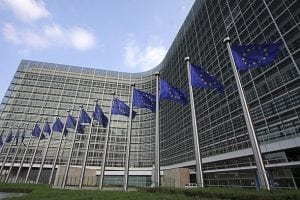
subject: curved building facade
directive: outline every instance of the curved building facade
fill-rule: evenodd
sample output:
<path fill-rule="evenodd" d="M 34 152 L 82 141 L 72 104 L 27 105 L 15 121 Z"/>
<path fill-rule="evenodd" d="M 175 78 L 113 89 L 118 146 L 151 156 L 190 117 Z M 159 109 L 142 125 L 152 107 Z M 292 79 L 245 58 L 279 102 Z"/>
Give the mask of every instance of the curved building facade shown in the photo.
<path fill-rule="evenodd" d="M 20 179 L 24 178 L 36 143 L 34 139 L 28 145 L 29 135 L 36 120 L 42 126 L 46 116 L 51 123 L 58 113 L 63 122 L 71 109 L 73 116 L 77 116 L 80 104 L 91 114 L 94 107 L 94 99 L 99 99 L 99 103 L 105 114 L 108 114 L 113 91 L 117 97 L 129 104 L 130 100 L 130 86 L 133 81 L 138 89 L 155 94 L 156 90 L 155 72 L 159 71 L 161 78 L 169 81 L 172 85 L 188 90 L 188 79 L 184 57 L 189 56 L 192 63 L 203 67 L 225 85 L 225 94 L 223 95 L 214 90 L 194 89 L 194 93 L 200 148 L 202 159 L 205 185 L 222 186 L 243 186 L 254 187 L 256 167 L 233 72 L 223 39 L 229 35 L 233 44 L 262 43 L 280 41 L 283 45 L 279 56 L 274 63 L 268 66 L 239 73 L 256 134 L 259 141 L 264 161 L 272 187 L 284 187 L 297 188 L 300 184 L 300 115 L 300 77 L 299 73 L 300 53 L 300 1 L 254 1 L 238 0 L 214 1 L 196 0 L 192 8 L 163 61 L 155 69 L 141 73 L 126 73 L 24 60 L 21 63 L 2 102 L 0 127 L 4 128 L 6 136 L 11 126 L 15 132 L 19 124 L 21 129 L 29 123 L 27 136 L 17 155 L 9 177 L 12 177 L 20 164 L 27 144 L 31 150 L 27 152 Z M 184 106 L 164 100 L 160 102 L 160 158 L 163 184 L 171 186 L 176 184 L 175 178 L 167 175 L 170 170 L 180 168 L 189 169 L 188 181 L 195 182 L 195 158 L 190 105 Z M 151 184 L 152 165 L 154 160 L 155 115 L 148 110 L 133 108 L 138 114 L 132 124 L 132 130 L 129 185 L 147 186 Z M 128 124 L 128 117 L 113 115 L 109 140 L 107 167 L 104 180 L 105 184 L 122 185 Z M 86 184 L 97 185 L 104 147 L 106 129 L 99 125 L 94 125 L 91 130 L 92 134 L 88 152 L 87 168 L 91 170 L 86 177 Z M 75 172 L 82 164 L 87 141 L 86 133 L 77 135 L 71 162 Z M 63 148 L 59 156 L 55 182 L 60 185 L 60 167 L 66 164 L 74 132 L 70 131 L 63 141 Z M 50 145 L 42 175 L 46 179 L 51 168 L 60 135 L 56 133 Z M 17 146 L 13 144 L 9 153 L 9 144 L 5 144 L 0 157 L 2 161 L 7 157 L 2 175 L 10 168 Z M 46 140 L 42 140 L 30 176 L 33 181 L 41 161 Z M 77 183 L 76 176 L 72 177 L 72 172 L 69 179 L 71 185 Z M 85 133 L 90 131 L 87 126 Z"/>

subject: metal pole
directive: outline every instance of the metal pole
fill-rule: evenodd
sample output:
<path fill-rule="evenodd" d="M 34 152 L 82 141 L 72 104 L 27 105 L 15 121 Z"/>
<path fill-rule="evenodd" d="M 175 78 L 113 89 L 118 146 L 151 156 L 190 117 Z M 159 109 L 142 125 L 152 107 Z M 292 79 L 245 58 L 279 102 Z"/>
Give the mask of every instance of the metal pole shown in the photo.
<path fill-rule="evenodd" d="M 159 91 L 160 85 L 160 79 L 159 77 L 160 75 L 159 72 L 155 73 L 156 81 L 156 119 L 155 138 L 155 175 L 154 180 L 156 188 L 160 186 L 160 134 L 159 130 L 160 126 L 159 122 L 160 107 L 159 109 L 160 103 L 160 95 Z"/>
<path fill-rule="evenodd" d="M 20 165 L 20 167 L 18 169 L 16 177 L 14 181 L 12 182 L 16 183 L 18 179 L 20 173 L 23 166 L 23 165 L 25 158 L 26 155 L 29 148 L 32 137 L 32 133 L 30 133 L 30 137 L 27 145 L 25 149 L 25 151 L 22 158 Z M 33 127 L 39 122 L 36 121 L 35 125 Z"/>
<path fill-rule="evenodd" d="M 21 143 L 22 142 L 19 142 L 17 148 L 17 149 L 14 154 L 11 165 L 9 169 L 8 173 L 5 180 L 5 183 L 8 181 L 11 171 L 15 162 L 16 157 L 20 147 Z M 26 123 L 26 128 L 24 128 L 24 132 L 26 130 L 29 124 L 30 123 Z"/>
<path fill-rule="evenodd" d="M 28 170 L 27 173 L 25 180 L 25 183 L 27 183 L 30 173 L 31 170 L 35 159 L 36 153 L 40 143 L 41 137 L 42 137 L 44 128 L 47 121 L 47 116 L 45 120 L 44 121 L 44 122 L 41 132 L 39 136 L 38 141 L 35 148 L 34 153 L 32 157 L 30 165 Z"/>
<path fill-rule="evenodd" d="M 48 141 L 46 147 L 42 160 L 39 170 L 35 183 L 37 184 L 39 181 L 40 177 L 44 164 L 45 160 L 48 150 L 51 140 L 52 140 L 53 131 L 51 128 L 51 130 Z M 56 120 L 58 117 L 57 115 Z"/>
<path fill-rule="evenodd" d="M 90 129 L 87 140 L 87 145 L 85 151 L 85 155 L 82 166 L 79 183 L 79 188 L 83 188 L 82 187 L 84 176 L 86 165 L 88 154 L 88 152 L 90 141 L 91 136 L 92 132 L 92 127 L 94 118 L 92 116 L 91 120 Z M 98 99 L 95 99 L 95 108 L 96 106 L 96 105 L 98 101 Z"/>
<path fill-rule="evenodd" d="M 66 127 L 66 123 L 65 122 L 63 129 L 61 133 L 61 135 L 58 147 L 56 153 L 55 158 L 54 156 L 54 161 L 52 165 L 52 168 L 48 183 L 49 184 L 51 184 L 52 179 L 56 165 L 60 150 L 62 143 L 63 138 Z M 67 111 L 68 113 L 69 116 L 69 112 L 70 112 L 69 110 Z"/>
<path fill-rule="evenodd" d="M 125 165 L 124 176 L 123 187 L 124 191 L 127 191 L 128 187 L 128 182 L 129 170 L 130 152 L 131 141 L 132 125 L 132 121 L 133 103 L 133 94 L 135 85 L 134 82 L 131 86 L 131 91 L 130 108 L 129 119 L 129 123 L 127 135 L 126 153 L 125 158 Z"/>
<path fill-rule="evenodd" d="M 195 150 L 196 166 L 196 177 L 197 183 L 199 187 L 204 187 L 203 175 L 202 166 L 202 160 L 200 152 L 199 137 L 197 128 L 196 115 L 194 101 L 193 91 L 191 83 L 191 79 L 190 62 L 189 63 L 190 58 L 189 57 L 185 57 L 185 59 L 184 59 L 187 65 L 188 78 L 189 86 L 190 102 L 191 106 L 192 122 L 193 132 L 194 146 Z"/>
<path fill-rule="evenodd" d="M 114 94 L 113 92 L 112 97 L 110 111 L 108 119 L 107 129 L 106 132 L 106 136 L 105 140 L 103 156 L 101 166 L 101 172 L 99 185 L 99 189 L 102 190 L 103 186 L 103 182 L 105 171 L 106 160 L 107 154 L 108 143 L 110 127 L 111 119 L 112 107 L 114 99 L 115 92 Z"/>
<path fill-rule="evenodd" d="M 226 37 L 223 41 L 225 44 L 227 48 L 231 63 L 236 81 L 240 99 L 242 105 L 244 116 L 246 123 L 250 139 L 253 152 L 257 167 L 257 171 L 259 179 L 260 182 L 262 187 L 268 190 L 270 190 L 270 186 L 265 168 L 262 157 L 261 151 L 258 143 L 253 125 L 244 94 L 240 80 L 236 66 L 234 60 L 231 50 L 230 43 L 230 38 Z"/>
<path fill-rule="evenodd" d="M 0 175 L 1 175 L 6 163 L 6 161 L 10 152 L 12 146 L 14 142 L 16 135 L 15 135 L 12 140 L 10 144 L 7 152 L 3 162 L 2 163 L 0 171 Z M 20 124 L 19 126 L 18 124 L 18 126 L 16 134 L 19 130 Z M 11 130 L 12 132 L 12 128 L 10 128 Z"/>
<path fill-rule="evenodd" d="M 67 178 L 69 170 L 71 159 L 72 155 L 75 142 L 76 138 L 76 135 L 79 123 L 79 119 L 81 114 L 82 108 L 83 107 L 82 104 L 80 107 L 80 111 L 78 116 L 76 124 L 75 131 L 71 147 L 69 156 L 65 171 L 63 180 L 63 184 L 62 186 L 64 189 L 67 181 Z"/>

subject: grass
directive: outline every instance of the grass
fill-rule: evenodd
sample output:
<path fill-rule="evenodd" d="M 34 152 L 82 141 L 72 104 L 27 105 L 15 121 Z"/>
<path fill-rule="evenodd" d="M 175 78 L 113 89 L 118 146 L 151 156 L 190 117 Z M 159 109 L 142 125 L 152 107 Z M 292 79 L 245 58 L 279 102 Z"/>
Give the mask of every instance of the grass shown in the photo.
<path fill-rule="evenodd" d="M 223 199 L 230 200 L 293 200 L 300 199 L 300 192 L 297 190 L 281 190 L 263 191 L 259 191 L 247 189 L 221 188 L 203 188 L 185 189 L 163 188 L 138 188 L 138 191 L 125 192 L 121 191 L 110 191 L 88 190 L 78 190 L 56 189 L 52 188 L 48 185 L 18 184 L 0 184 L 0 191 L 7 192 L 27 193 L 25 195 L 10 198 L 10 200 L 86 200 L 213 200 L 211 199 L 219 200 Z"/>

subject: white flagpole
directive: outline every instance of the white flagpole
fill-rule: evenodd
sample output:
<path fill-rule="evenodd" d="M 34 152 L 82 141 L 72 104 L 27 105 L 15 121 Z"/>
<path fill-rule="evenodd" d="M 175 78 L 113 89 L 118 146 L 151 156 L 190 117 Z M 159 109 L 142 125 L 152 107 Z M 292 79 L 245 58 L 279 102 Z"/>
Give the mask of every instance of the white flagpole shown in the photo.
<path fill-rule="evenodd" d="M 49 184 L 51 184 L 53 175 L 54 173 L 54 171 L 56 167 L 57 161 L 59 154 L 62 143 L 63 138 L 66 127 L 66 121 L 63 128 L 63 129 L 61 133 L 61 135 L 58 147 L 57 148 L 56 154 L 54 158 L 54 161 L 52 165 L 52 168 L 48 183 Z M 69 110 L 67 111 L 68 113 L 69 116 L 69 112 L 70 112 Z"/>
<path fill-rule="evenodd" d="M 41 132 L 39 136 L 38 141 L 35 148 L 34 153 L 31 160 L 29 168 L 27 172 L 26 178 L 25 179 L 25 183 L 27 183 L 30 173 L 32 169 L 33 164 L 35 159 L 36 153 L 38 149 L 42 135 L 43 135 L 45 125 L 47 121 L 47 116 L 44 121 L 44 122 Z"/>
<path fill-rule="evenodd" d="M 32 139 L 32 133 L 30 133 L 30 137 L 26 147 L 25 150 L 24 154 L 23 154 L 21 162 L 19 167 L 17 173 L 15 180 L 12 182 L 16 183 L 18 179 L 20 173 L 23 166 L 23 165 L 25 158 L 26 155 L 30 145 L 30 143 Z M 36 124 L 37 125 L 38 122 L 36 121 L 35 125 L 32 127 L 34 128 Z"/>
<path fill-rule="evenodd" d="M 227 48 L 230 59 L 238 89 L 240 99 L 242 106 L 247 127 L 250 138 L 252 148 L 254 156 L 256 163 L 259 180 L 261 184 L 262 187 L 268 190 L 270 190 L 270 186 L 269 182 L 265 168 L 262 157 L 260 148 L 258 143 L 253 125 L 244 94 L 241 83 L 235 63 L 232 53 L 230 45 L 230 38 L 226 37 L 223 41 L 225 44 Z"/>
<path fill-rule="evenodd" d="M 155 175 L 154 177 L 155 187 L 160 187 L 160 134 L 159 130 L 160 126 L 160 119 L 159 121 L 160 113 L 160 95 L 159 91 L 160 87 L 160 75 L 158 71 L 155 75 L 156 77 L 156 120 L 155 139 L 155 164 L 154 162 L 155 168 Z"/>
<path fill-rule="evenodd" d="M 130 154 L 131 141 L 132 125 L 132 121 L 133 103 L 133 94 L 135 85 L 134 82 L 131 86 L 131 99 L 130 108 L 129 119 L 129 123 L 127 135 L 126 153 L 125 160 L 125 165 L 124 176 L 123 187 L 124 191 L 127 191 L 128 187 L 129 168 Z"/>
<path fill-rule="evenodd" d="M 87 145 L 85 151 L 85 155 L 82 166 L 80 177 L 79 188 L 83 188 L 82 187 L 84 176 L 86 165 L 88 155 L 88 151 L 90 142 L 91 134 L 92 134 L 92 130 L 93 120 L 94 120 L 93 115 L 91 119 L 90 129 L 87 140 Z M 94 106 L 95 108 L 98 101 L 98 99 L 95 99 L 95 104 Z"/>
<path fill-rule="evenodd" d="M 106 136 L 105 140 L 103 156 L 101 166 L 101 172 L 99 184 L 99 189 L 102 190 L 103 186 L 103 181 L 105 172 L 105 168 L 106 162 L 107 152 L 109 136 L 110 127 L 111 119 L 112 107 L 114 99 L 115 92 L 114 94 L 113 92 L 112 97 L 111 104 L 108 120 L 107 128 L 106 132 Z"/>
<path fill-rule="evenodd" d="M 0 154 L 1 154 L 3 149 L 4 149 L 5 143 L 3 140 L 3 137 L 2 139 L 3 143 L 0 150 Z M 2 138 L 4 131 L 4 129 L 2 129 L 1 136 Z"/>
<path fill-rule="evenodd" d="M 187 57 L 184 59 L 187 65 L 188 78 L 189 86 L 190 101 L 191 107 L 192 120 L 193 134 L 194 143 L 196 163 L 196 177 L 197 183 L 199 187 L 204 187 L 203 173 L 202 168 L 202 160 L 200 151 L 199 138 L 197 127 L 196 116 L 194 101 L 193 91 L 191 81 L 191 75 L 189 57 Z"/>
<path fill-rule="evenodd" d="M 79 123 L 79 119 L 83 108 L 82 104 L 80 107 L 80 111 L 78 116 L 77 119 L 75 130 L 74 136 L 73 139 L 71 146 L 71 147 L 70 151 L 69 156 L 66 167 L 63 180 L 63 184 L 62 186 L 64 189 L 67 181 L 67 180 L 70 164 L 72 155 L 75 142 L 76 138 L 77 131 Z"/>
<path fill-rule="evenodd" d="M 8 181 L 11 171 L 15 162 L 16 157 L 18 152 L 19 152 L 19 147 L 20 149 L 21 142 L 19 141 L 17 148 L 15 151 L 12 161 L 12 162 L 7 175 L 5 181 L 5 183 Z M 26 123 L 26 129 L 25 127 L 23 131 L 26 130 L 29 124 L 30 123 Z"/>
<path fill-rule="evenodd" d="M 39 181 L 40 177 L 44 164 L 45 160 L 48 150 L 50 143 L 52 139 L 53 132 L 52 127 L 51 129 L 48 141 L 44 152 L 41 164 L 39 170 L 35 183 L 37 184 Z M 58 117 L 57 115 L 56 120 Z"/>
<path fill-rule="evenodd" d="M 0 175 L 1 175 L 6 163 L 6 161 L 8 157 L 12 146 L 14 142 L 16 134 L 15 136 L 14 135 L 12 141 L 10 141 L 10 143 L 7 153 L 6 151 L 6 155 L 3 162 L 2 163 L 0 171 Z M 9 134 L 12 133 L 12 129 L 10 126 L 10 130 Z M 20 124 L 19 126 L 18 124 L 17 132 L 16 133 L 19 131 Z"/>

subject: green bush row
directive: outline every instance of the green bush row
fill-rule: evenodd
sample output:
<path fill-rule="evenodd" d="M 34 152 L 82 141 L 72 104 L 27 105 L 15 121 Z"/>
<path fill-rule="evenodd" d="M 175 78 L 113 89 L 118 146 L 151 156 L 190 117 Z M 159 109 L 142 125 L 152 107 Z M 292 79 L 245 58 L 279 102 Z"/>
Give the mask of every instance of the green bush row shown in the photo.
<path fill-rule="evenodd" d="M 194 188 L 190 189 L 170 188 L 160 187 L 158 188 L 138 188 L 139 192 L 140 191 L 151 193 L 156 193 L 179 194 L 183 194 L 188 197 L 205 198 L 217 198 L 221 199 L 244 200 L 293 200 L 300 199 L 300 192 L 297 190 L 270 190 L 272 191 L 262 190 L 258 191 L 253 189 L 230 188 L 218 188 L 214 187 L 214 188 L 210 187 L 206 188 Z"/>

